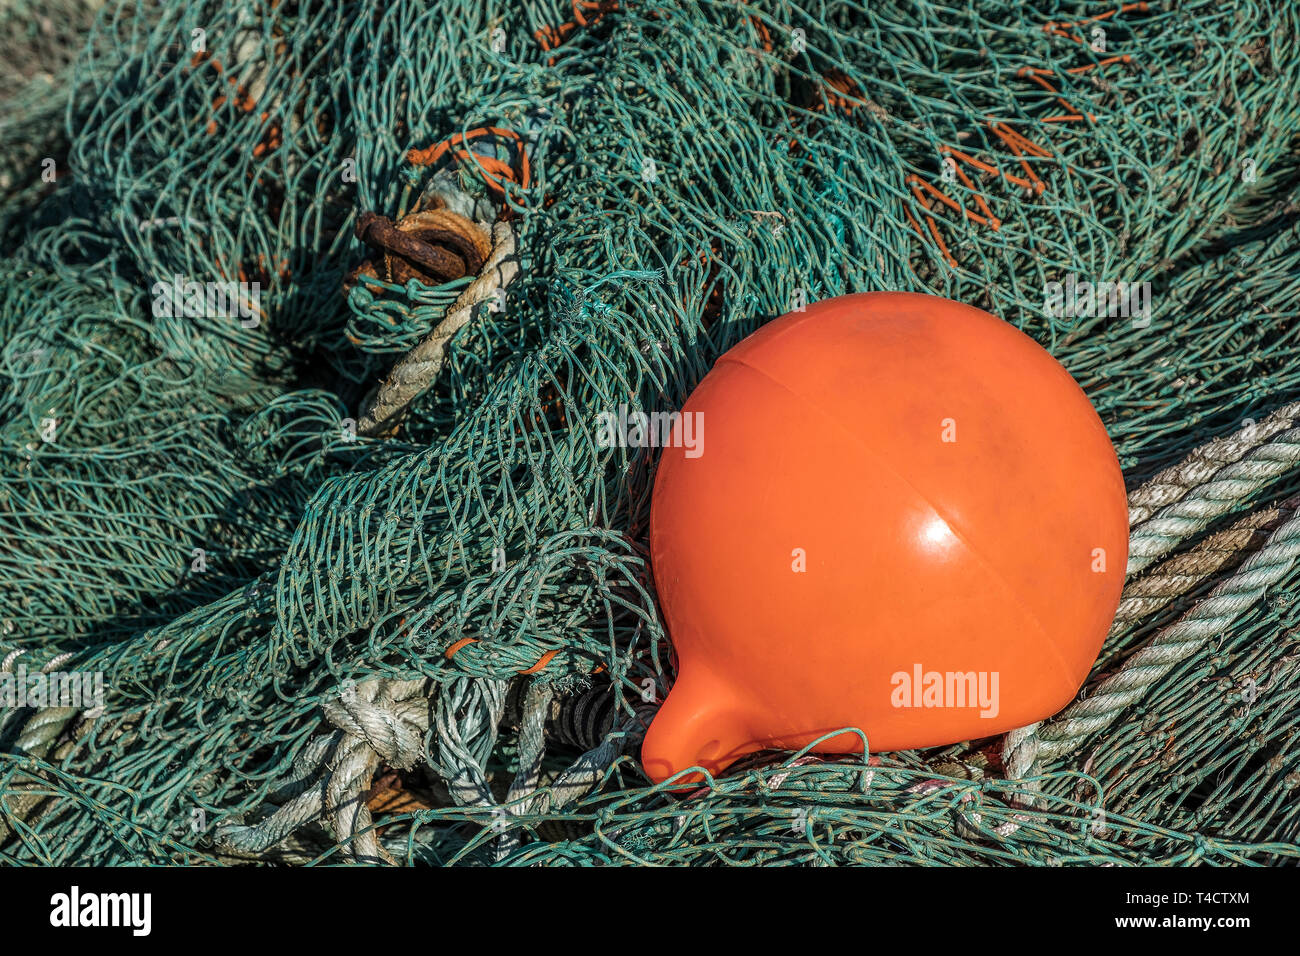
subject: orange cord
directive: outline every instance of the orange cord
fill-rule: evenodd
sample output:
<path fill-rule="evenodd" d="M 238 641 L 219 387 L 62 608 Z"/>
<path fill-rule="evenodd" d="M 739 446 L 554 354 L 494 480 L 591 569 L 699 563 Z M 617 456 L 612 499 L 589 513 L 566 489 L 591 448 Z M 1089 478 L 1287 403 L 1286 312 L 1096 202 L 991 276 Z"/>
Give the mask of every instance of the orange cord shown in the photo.
<path fill-rule="evenodd" d="M 1005 123 L 989 119 L 988 124 L 990 129 L 1016 157 L 1029 182 L 1018 177 L 1006 176 L 1010 181 L 1032 189 L 1036 195 L 1045 191 L 1046 185 L 1037 175 L 1030 164 L 1023 158 L 1024 154 L 1046 158 L 1051 158 L 1049 152 L 1033 143 Z"/>
<path fill-rule="evenodd" d="M 1028 78 L 1050 93 L 1054 95 L 1056 99 L 1069 113 L 1062 116 L 1043 117 L 1043 122 L 1078 121 L 1084 117 L 1074 112 L 1073 107 L 1050 82 L 1045 79 L 1045 75 L 1055 75 L 1053 71 L 1044 70 L 1027 67 L 1023 67 L 1018 70 L 1016 75 L 1021 78 Z M 1086 115 L 1089 122 L 1095 122 L 1095 114 L 1088 113 Z"/>
<path fill-rule="evenodd" d="M 580 26 L 585 27 L 593 25 L 607 12 L 617 8 L 616 2 L 605 3 L 600 0 L 574 0 L 573 5 L 574 21 Z M 595 14 L 589 22 L 586 18 L 583 11 L 591 11 Z"/>
<path fill-rule="evenodd" d="M 927 213 L 925 217 L 929 230 L 945 259 L 954 269 L 958 266 L 955 259 L 950 253 L 932 216 Z M 920 177 L 913 174 L 908 177 L 906 182 L 910 187 L 914 196 L 927 211 L 933 208 L 931 203 L 920 190 L 919 185 L 924 182 Z M 914 218 L 908 213 L 908 218 L 923 240 L 924 236 Z"/>
<path fill-rule="evenodd" d="M 616 0 L 573 0 L 573 20 L 559 25 L 558 27 L 544 26 L 535 31 L 534 37 L 542 50 L 548 52 L 558 47 L 578 28 L 594 26 L 606 13 L 615 11 L 618 7 Z M 555 64 L 553 58 L 549 64 Z"/>
<path fill-rule="evenodd" d="M 926 211 L 924 218 L 930 233 L 947 263 L 955 269 L 958 264 L 945 243 L 934 219 L 929 213 L 934 208 L 926 194 L 972 221 L 999 231 L 1002 222 L 993 213 L 983 194 L 958 163 L 963 163 L 1040 195 L 1046 190 L 1046 185 L 1025 157 L 1051 158 L 1052 153 L 1029 140 L 1004 121 L 988 118 L 987 127 L 1014 157 L 1024 173 L 1024 178 L 1009 173 L 953 147 L 941 146 L 940 153 L 952 161 L 954 171 L 962 184 L 972 193 L 981 214 L 965 208 L 919 175 L 909 174 L 904 181 L 913 196 Z M 1022 66 L 1015 75 L 1031 80 L 1055 97 L 1067 113 L 1041 118 L 1044 123 L 1096 121 L 1093 113 L 1080 114 L 1047 78 L 1057 75 L 1055 70 Z M 1131 11 L 1146 12 L 1149 4 L 1143 2 L 1124 4 L 1115 10 L 1076 22 L 1063 23 L 1051 22 L 1044 26 L 1045 32 L 1083 43 L 1081 38 L 1064 30 L 1109 18 L 1117 14 Z M 1068 74 L 1076 75 L 1113 64 L 1132 62 L 1131 55 L 1123 54 L 1066 70 Z M 926 235 L 910 210 L 905 205 L 904 210 L 908 222 L 924 243 Z"/>
<path fill-rule="evenodd" d="M 266 128 L 266 132 L 261 140 L 254 146 L 252 154 L 254 158 L 259 158 L 279 148 L 283 143 L 282 130 L 279 123 L 271 121 L 271 111 L 262 111 L 260 118 Z M 257 103 L 248 90 L 233 77 L 227 76 L 226 81 L 235 88 L 234 103 L 236 107 L 246 113 L 252 113 L 256 108 Z M 192 67 L 197 67 L 207 61 L 220 77 L 224 72 L 220 62 L 212 57 L 206 51 L 194 54 L 190 62 Z M 226 104 L 228 98 L 226 94 L 220 94 L 213 100 L 211 109 L 214 113 Z M 208 135 L 214 135 L 219 129 L 215 115 L 208 123 L 205 130 Z"/>
<path fill-rule="evenodd" d="M 422 150 L 415 149 L 409 150 L 406 159 L 414 165 L 432 165 L 450 153 L 459 161 L 473 162 L 483 174 L 489 188 L 505 197 L 507 180 L 525 190 L 531 183 L 531 174 L 528 158 L 522 139 L 513 131 L 496 127 L 483 127 L 456 134 L 448 139 Z M 464 148 L 456 148 L 469 140 L 485 136 L 498 136 L 513 140 L 519 156 L 518 174 L 506 163 L 493 157 L 475 154 Z"/>
<path fill-rule="evenodd" d="M 832 69 L 823 74 L 821 84 L 824 102 L 813 104 L 814 111 L 820 112 L 828 107 L 841 110 L 846 113 L 851 113 L 863 103 L 864 98 L 859 88 L 848 76 L 838 69 Z"/>
<path fill-rule="evenodd" d="M 551 650 L 544 653 L 538 661 L 529 668 L 516 672 L 521 675 L 530 675 L 540 672 L 550 663 L 559 652 L 558 650 Z M 450 646 L 444 653 L 446 660 L 452 660 L 455 654 L 464 647 L 478 642 L 477 638 L 463 638 Z M 599 674 L 605 670 L 604 665 L 598 665 L 594 672 Z"/>
<path fill-rule="evenodd" d="M 1135 2 L 1121 5 L 1118 9 L 1078 21 L 1070 22 L 1049 22 L 1042 27 L 1044 32 L 1072 40 L 1081 44 L 1086 42 L 1083 38 L 1065 31 L 1061 28 L 1068 28 L 1077 27 L 1107 19 L 1119 14 L 1133 11 L 1140 12 L 1147 12 L 1149 8 L 1147 2 Z"/>

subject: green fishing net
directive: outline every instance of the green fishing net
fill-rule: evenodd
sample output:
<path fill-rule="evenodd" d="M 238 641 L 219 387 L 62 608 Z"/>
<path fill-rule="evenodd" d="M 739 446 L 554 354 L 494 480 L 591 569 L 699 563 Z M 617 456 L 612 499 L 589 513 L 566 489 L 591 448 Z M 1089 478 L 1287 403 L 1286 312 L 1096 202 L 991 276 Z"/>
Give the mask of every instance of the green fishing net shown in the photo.
<path fill-rule="evenodd" d="M 84 707 L 43 699 L 0 710 L 0 860 L 7 863 L 964 864 L 1276 864 L 1300 857 L 1300 600 L 1289 519 L 1299 487 L 1291 411 L 1263 434 L 1254 425 L 1300 398 L 1299 8 L 1233 0 L 1148 3 L 876 2 L 377 2 L 109 0 L 88 28 L 90 4 L 64 4 L 56 30 L 12 3 L 0 14 L 5 49 L 36 48 L 42 63 L 0 77 L 0 674 L 102 673 L 103 701 Z M 1173 582 L 1117 622 L 1083 698 L 1117 674 L 1124 680 L 1222 585 L 1241 595 L 1208 637 L 1186 638 L 1105 721 L 1044 725 L 1042 758 L 1011 767 L 999 739 L 927 751 L 834 758 L 768 752 L 682 793 L 650 785 L 639 769 L 636 741 L 674 674 L 645 547 L 655 450 L 601 446 L 596 415 L 609 408 L 678 409 L 721 352 L 801 302 L 873 289 L 923 290 L 984 307 L 1032 335 L 1071 371 L 1104 419 L 1132 490 L 1243 425 L 1257 440 L 1250 478 L 1182 492 L 1200 508 L 1129 583 Z M 377 383 L 442 321 L 471 281 L 351 279 L 368 252 L 353 232 L 362 211 L 399 219 L 434 196 L 514 234 L 519 275 L 447 342 L 438 373 L 393 428 L 358 429 Z M 1123 318 L 1050 315 L 1043 290 L 1067 279 L 1150 284 L 1150 314 Z M 254 319 L 164 314 L 155 287 L 173 280 L 259 284 Z M 440 164 L 407 156 L 459 136 Z M 23 47 L 29 29 L 76 42 Z"/>

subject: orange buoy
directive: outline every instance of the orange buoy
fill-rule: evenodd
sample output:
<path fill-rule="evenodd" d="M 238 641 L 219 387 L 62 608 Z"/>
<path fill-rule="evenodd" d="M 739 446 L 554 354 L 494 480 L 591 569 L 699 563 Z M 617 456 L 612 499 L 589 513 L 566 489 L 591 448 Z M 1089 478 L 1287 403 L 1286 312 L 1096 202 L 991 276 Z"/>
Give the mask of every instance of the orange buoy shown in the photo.
<path fill-rule="evenodd" d="M 874 752 L 937 746 L 1000 733 L 1049 717 L 1070 702 L 1094 663 L 1117 606 L 1125 575 L 1128 539 L 1126 492 L 1115 450 L 1085 394 L 1049 353 L 1016 328 L 976 308 L 931 295 L 870 292 L 825 300 L 773 321 L 723 355 L 689 398 L 662 454 L 653 494 L 650 533 L 654 577 L 677 658 L 677 678 L 643 741 L 642 763 L 655 782 L 697 765 L 716 773 L 747 753 L 769 748 L 798 749 L 841 728 L 859 727 Z M 822 753 L 861 751 L 862 737 L 843 732 L 815 746 Z"/>

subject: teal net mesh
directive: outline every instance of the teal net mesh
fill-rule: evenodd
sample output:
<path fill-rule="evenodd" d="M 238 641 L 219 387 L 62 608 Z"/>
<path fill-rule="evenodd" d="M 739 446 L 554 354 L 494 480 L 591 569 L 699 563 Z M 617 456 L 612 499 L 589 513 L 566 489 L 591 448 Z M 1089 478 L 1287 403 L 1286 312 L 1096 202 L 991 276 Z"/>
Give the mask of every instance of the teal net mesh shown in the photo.
<path fill-rule="evenodd" d="M 891 755 L 762 754 L 684 794 L 648 784 L 635 742 L 674 673 L 645 548 L 654 450 L 601 447 L 594 422 L 608 408 L 678 409 L 721 352 L 799 302 L 879 288 L 931 292 L 986 308 L 1035 337 L 1076 377 L 1105 421 L 1132 489 L 1201 446 L 1298 399 L 1300 8 L 1231 0 L 1154 3 L 541 2 L 152 2 L 92 5 L 65 4 L 43 65 L 2 77 L 0 133 L 0 674 L 102 673 L 102 707 L 34 700 L 0 711 L 0 860 L 7 863 L 256 862 L 824 864 L 1276 864 L 1300 857 L 1300 600 L 1290 564 L 1212 640 L 1198 642 L 1109 723 L 1017 777 L 1003 764 L 1001 739 Z M 374 384 L 439 323 L 470 281 L 348 280 L 367 252 L 353 234 L 360 211 L 406 215 L 438 178 L 469 210 L 498 209 L 516 231 L 520 270 L 501 309 L 481 309 L 447 344 L 441 370 L 394 430 L 356 431 Z M 1142 614 L 1116 623 L 1089 687 L 1190 610 L 1243 559 L 1243 544 Z M 1143 320 L 1048 315 L 1043 288 L 1066 277 L 1151 284 L 1151 313 Z M 259 283 L 259 308 L 245 320 L 162 314 L 155 287 L 174 280 Z M 1179 546 L 1190 547 L 1237 521 L 1294 511 L 1295 468 L 1243 491 Z M 407 154 L 485 127 L 512 133 L 468 139 L 451 165 L 416 162 Z M 16 49 L 32 16 L 10 4 L 1 18 Z M 496 189 L 492 170 L 522 162 L 531 173 Z"/>

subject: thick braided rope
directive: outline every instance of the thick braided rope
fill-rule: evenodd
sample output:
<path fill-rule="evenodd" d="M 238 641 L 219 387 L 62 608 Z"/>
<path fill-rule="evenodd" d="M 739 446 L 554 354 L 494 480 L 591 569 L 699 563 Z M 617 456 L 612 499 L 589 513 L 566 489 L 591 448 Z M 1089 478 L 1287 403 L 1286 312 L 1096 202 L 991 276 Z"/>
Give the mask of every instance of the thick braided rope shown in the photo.
<path fill-rule="evenodd" d="M 1019 730 L 1009 737 L 1003 754 L 1008 776 L 1024 777 L 1035 774 L 1041 764 L 1075 751 L 1085 740 L 1112 724 L 1125 709 L 1141 699 L 1157 681 L 1207 642 L 1226 631 L 1234 620 L 1261 599 L 1267 588 L 1282 580 L 1300 557 L 1300 514 L 1294 514 L 1270 536 L 1264 547 L 1246 561 L 1233 576 L 1220 584 L 1199 604 L 1174 623 L 1157 633 L 1150 642 L 1130 657 L 1119 671 L 1099 684 L 1090 696 L 1075 703 L 1051 721 Z"/>
<path fill-rule="evenodd" d="M 356 686 L 355 690 L 346 690 L 335 699 L 327 700 L 322 707 L 326 717 L 337 727 L 348 735 L 363 741 L 389 764 L 400 769 L 410 769 L 418 761 L 422 748 L 422 740 L 428 721 L 419 718 L 427 682 L 422 680 L 401 681 L 371 681 Z"/>
<path fill-rule="evenodd" d="M 9 792 L 0 797 L 0 844 L 4 843 L 19 826 L 33 824 L 52 804 L 46 782 L 37 776 L 26 777 L 16 777 L 7 788 Z M 53 739 L 41 752 L 40 756 L 30 753 L 26 756 L 55 763 L 66 758 L 93 726 L 94 720 L 87 718 L 73 724 L 71 739 L 65 741 L 53 750 L 53 756 L 49 758 L 49 749 L 54 744 Z M 73 717 L 78 712 L 73 708 Z"/>
<path fill-rule="evenodd" d="M 519 733 L 518 769 L 507 793 L 506 809 L 510 814 L 522 816 L 529 813 L 535 800 L 530 798 L 536 789 L 541 777 L 542 762 L 545 751 L 545 729 L 554 693 L 553 685 L 546 679 L 534 679 L 529 684 L 524 701 Z M 520 844 L 520 834 L 513 830 L 501 836 L 495 852 L 499 861 Z"/>
<path fill-rule="evenodd" d="M 254 826 L 230 825 L 217 827 L 217 844 L 224 849 L 238 854 L 259 854 L 274 846 L 301 827 L 325 815 L 331 819 L 337 841 L 351 860 L 358 863 L 391 862 L 375 834 L 365 797 L 381 760 L 399 769 L 410 769 L 420 758 L 428 722 L 427 682 L 420 680 L 403 681 L 370 681 L 345 690 L 339 697 L 325 702 L 322 707 L 326 716 L 339 730 L 313 739 L 295 762 L 294 774 L 279 790 L 280 797 L 293 795 L 268 818 Z M 304 781 L 323 769 L 318 782 L 304 786 Z"/>
<path fill-rule="evenodd" d="M 1268 534 L 1292 515 L 1300 505 L 1300 496 L 1295 496 L 1277 505 L 1249 513 L 1229 527 L 1206 538 L 1189 551 L 1172 556 L 1150 572 L 1126 584 L 1110 633 L 1115 634 L 1127 624 L 1144 619 L 1156 613 L 1215 574 L 1233 568 L 1268 540 Z"/>
<path fill-rule="evenodd" d="M 272 793 L 267 796 L 266 802 L 276 805 L 283 804 L 298 796 L 308 789 L 318 784 L 321 771 L 332 758 L 343 736 L 339 731 L 313 737 L 294 758 L 293 764 L 288 775 Z"/>
<path fill-rule="evenodd" d="M 1040 725 L 1036 723 L 1023 728 L 1019 728 L 1008 732 L 1003 752 L 1003 761 L 1007 778 L 1021 779 L 1032 774 L 1038 762 L 1039 744 L 1037 730 Z"/>
<path fill-rule="evenodd" d="M 534 792 L 540 779 L 542 759 L 545 751 L 545 727 L 554 693 L 553 686 L 548 679 L 536 679 L 531 682 L 525 697 L 519 733 L 519 767 L 508 791 L 507 802 L 512 805 L 512 812 L 525 814 L 531 801 L 515 806 L 516 802 Z"/>
<path fill-rule="evenodd" d="M 325 715 L 346 734 L 326 784 L 324 796 L 325 811 L 331 816 L 336 838 L 356 863 L 371 864 L 394 861 L 380 846 L 365 798 L 381 759 L 399 768 L 408 769 L 418 760 L 423 748 L 423 736 L 428 724 L 428 704 L 422 693 L 426 681 L 370 681 L 324 704 Z"/>
<path fill-rule="evenodd" d="M 323 781 L 319 781 L 317 785 L 304 791 L 278 808 L 271 816 L 255 825 L 225 824 L 218 825 L 215 842 L 218 848 L 233 854 L 256 858 L 278 844 L 299 829 L 322 816 L 324 801 Z M 343 739 L 340 733 L 317 739 L 337 745 Z"/>
<path fill-rule="evenodd" d="M 346 833 L 369 829 L 372 821 L 359 798 L 369 784 L 380 755 L 390 765 L 407 770 L 421 756 L 411 732 L 419 728 L 418 712 L 406 709 L 424 700 L 415 698 L 386 710 L 372 684 L 359 686 L 351 700 L 328 701 L 323 708 L 340 730 L 313 738 L 295 760 L 291 774 L 266 801 L 281 804 L 271 816 L 255 825 L 225 824 L 217 828 L 218 851 L 239 859 L 263 859 L 269 851 L 310 859 L 291 839 L 298 829 L 331 813 L 341 843 Z M 555 690 L 548 680 L 534 680 L 525 696 L 520 729 L 519 767 L 500 812 L 520 816 L 559 810 L 593 791 L 616 759 L 640 743 L 654 708 L 644 706 L 539 791 L 546 725 Z M 450 765 L 442 769 L 454 800 L 461 806 L 496 806 L 470 739 L 492 721 L 476 720 L 473 707 L 462 721 L 453 720 L 462 694 L 450 693 L 438 712 L 440 757 Z M 357 834 L 348 844 L 355 862 L 392 861 L 369 832 Z M 481 704 L 498 717 L 504 706 L 504 682 L 490 682 Z M 519 846 L 518 834 L 504 833 L 493 855 L 499 860 Z"/>
<path fill-rule="evenodd" d="M 82 710 L 70 707 L 47 707 L 37 711 L 24 723 L 13 744 L 13 750 L 43 761 L 50 753 L 59 738 Z M 0 844 L 7 840 L 13 829 L 6 818 L 24 823 L 43 806 L 48 797 L 39 778 L 29 778 L 33 792 L 6 802 L 0 815 Z M 42 667 L 41 673 L 50 673 L 71 656 L 63 653 Z M 18 651 L 6 656 L 0 671 L 9 671 L 22 652 Z M 80 729 L 78 736 L 84 734 L 92 717 Z M 13 785 L 20 789 L 25 785 L 20 780 Z"/>
<path fill-rule="evenodd" d="M 506 288 L 519 272 L 515 232 L 509 223 L 501 222 L 494 227 L 494 250 L 475 281 L 463 291 L 441 322 L 413 349 L 395 365 L 362 414 L 357 430 L 361 435 L 377 435 L 391 425 L 408 405 L 432 384 L 442 367 L 447 345 L 457 332 L 469 322 L 478 306 Z"/>
<path fill-rule="evenodd" d="M 280 843 L 301 827 L 321 817 L 324 797 L 324 788 L 320 773 L 326 761 L 342 742 L 344 735 L 337 731 L 313 738 L 295 759 L 293 776 L 277 792 L 283 802 L 271 816 L 256 825 L 219 824 L 216 831 L 216 844 L 219 849 L 241 857 L 259 858 L 264 852 Z"/>
<path fill-rule="evenodd" d="M 1129 495 L 1130 523 L 1148 516 L 1162 503 L 1177 504 L 1184 496 L 1198 502 L 1206 500 L 1191 484 L 1196 478 L 1209 479 L 1209 485 L 1224 480 L 1218 492 L 1232 486 L 1252 492 L 1265 481 L 1225 480 L 1223 473 L 1242 465 L 1241 458 L 1248 454 L 1265 466 L 1245 465 L 1258 476 L 1281 474 L 1295 462 L 1296 444 L 1287 437 L 1297 430 L 1286 431 L 1278 441 L 1260 445 L 1261 437 L 1276 435 L 1288 428 L 1300 411 L 1300 402 L 1278 408 L 1265 421 L 1244 427 L 1234 435 L 1207 443 Z M 1260 545 L 1260 533 L 1274 529 L 1293 515 L 1300 498 L 1293 498 L 1274 507 L 1247 515 L 1230 527 L 1206 539 L 1184 555 L 1172 557 L 1152 573 L 1127 584 L 1111 628 L 1112 635 L 1128 624 L 1156 611 L 1196 587 L 1205 578 L 1236 563 L 1239 555 Z M 1038 736 L 1039 723 L 1008 733 L 1001 756 L 1008 778 L 1019 779 L 1037 772 L 1041 757 Z M 1147 538 L 1173 547 L 1183 535 Z M 1153 683 L 1160 676 L 1148 669 L 1142 673 Z M 1132 546 L 1130 546 L 1129 574 L 1134 573 Z M 1218 501 L 1224 512 L 1230 509 L 1231 501 Z M 1134 539 L 1144 533 L 1142 525 L 1131 533 Z M 1057 745 L 1052 754 L 1058 756 L 1068 752 Z M 1131 675 L 1126 679 L 1131 687 L 1135 678 Z M 1291 463 L 1273 467 L 1289 459 Z M 1131 658 L 1122 670 L 1134 662 Z"/>
<path fill-rule="evenodd" d="M 380 846 L 365 799 L 365 794 L 379 765 L 380 758 L 374 749 L 366 746 L 359 738 L 352 737 L 341 750 L 325 784 L 324 811 L 331 818 L 336 840 L 353 863 L 374 864 L 388 862 Z"/>
<path fill-rule="evenodd" d="M 1137 573 L 1252 495 L 1300 463 L 1300 428 L 1293 428 L 1275 435 L 1268 443 L 1257 446 L 1245 458 L 1219 468 L 1209 481 L 1187 490 L 1184 495 L 1141 524 L 1131 529 L 1128 565 L 1128 574 Z"/>
<path fill-rule="evenodd" d="M 15 741 L 15 749 L 43 760 L 70 722 L 81 711 L 77 708 L 65 707 L 54 707 L 40 709 L 28 720 Z"/>
<path fill-rule="evenodd" d="M 214 858 L 223 865 L 235 865 L 249 863 L 263 863 L 272 862 L 284 865 L 295 866 L 309 865 L 320 859 L 329 847 L 313 837 L 309 831 L 296 833 L 288 833 L 270 850 L 265 850 L 254 853 L 247 853 L 227 847 L 219 847 L 214 850 Z"/>
<path fill-rule="evenodd" d="M 1131 533 L 1128 574 L 1135 573 L 1231 508 L 1237 497 L 1245 497 L 1293 466 L 1300 457 L 1300 429 L 1288 429 L 1300 412 L 1300 402 L 1278 408 L 1264 421 L 1243 427 L 1234 435 L 1207 443 L 1129 495 Z M 1160 610 L 1213 574 L 1236 563 L 1241 555 L 1260 545 L 1262 533 L 1273 529 L 1293 515 L 1300 498 L 1293 498 L 1279 505 L 1244 516 L 1229 528 L 1210 537 L 1185 554 L 1170 558 L 1152 573 L 1127 584 L 1109 634 L 1121 631 L 1124 626 Z M 1007 775 L 1017 780 L 1035 772 L 1041 757 L 1036 730 L 1042 725 L 1034 724 L 1007 734 L 1002 756 Z M 1166 506 L 1157 518 L 1138 525 L 1162 505 Z M 1160 675 L 1148 670 L 1143 673 L 1153 683 Z M 1281 434 L 1275 441 L 1260 444 L 1264 439 Z M 1130 687 L 1136 678 L 1129 674 Z M 1206 483 L 1195 487 L 1197 479 Z"/>
<path fill-rule="evenodd" d="M 39 759 L 44 759 L 65 729 L 81 710 L 77 708 L 55 706 L 40 709 L 26 721 L 14 742 L 14 749 Z M 51 673 L 72 657 L 71 653 L 63 653 L 41 666 L 41 673 Z M 12 672 L 15 662 L 24 652 L 20 650 L 9 653 L 0 665 L 0 672 Z"/>
<path fill-rule="evenodd" d="M 1198 447 L 1180 462 L 1165 469 L 1130 494 L 1128 499 L 1130 528 L 1136 528 L 1159 510 L 1182 498 L 1189 490 L 1207 481 L 1223 466 L 1237 461 L 1276 434 L 1291 429 L 1300 415 L 1300 401 L 1281 406 L 1261 421 L 1245 425 L 1234 434 L 1218 438 Z"/>

